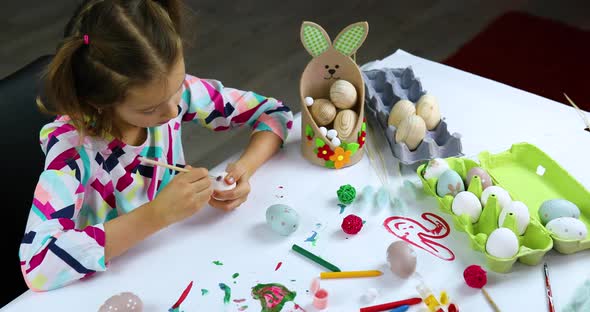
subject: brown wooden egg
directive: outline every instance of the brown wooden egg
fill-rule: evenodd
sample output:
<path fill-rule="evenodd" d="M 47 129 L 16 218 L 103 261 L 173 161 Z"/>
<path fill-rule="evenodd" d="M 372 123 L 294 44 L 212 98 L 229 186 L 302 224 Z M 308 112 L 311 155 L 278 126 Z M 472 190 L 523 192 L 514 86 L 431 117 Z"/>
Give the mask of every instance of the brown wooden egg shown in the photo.
<path fill-rule="evenodd" d="M 336 107 L 340 109 L 347 109 L 352 108 L 355 104 L 357 100 L 357 92 L 353 84 L 345 80 L 338 80 L 333 83 L 330 89 L 330 98 Z"/>
<path fill-rule="evenodd" d="M 336 108 L 333 103 L 326 99 L 315 99 L 314 103 L 311 107 L 311 114 L 314 120 L 318 126 L 325 126 L 331 124 L 334 120 L 336 116 L 337 112 Z"/>
<path fill-rule="evenodd" d="M 436 128 L 440 122 L 441 118 L 441 115 L 438 103 L 435 97 L 431 95 L 425 94 L 419 99 L 416 105 L 416 114 L 421 117 L 425 122 L 426 126 L 428 130 L 432 130 Z"/>
<path fill-rule="evenodd" d="M 404 142 L 408 147 L 412 151 L 416 149 L 423 140 L 426 134 L 426 126 L 424 120 L 420 117 L 416 115 L 411 115 L 402 121 L 397 129 L 395 136 L 395 141 L 399 143 Z"/>
<path fill-rule="evenodd" d="M 338 134 L 341 139 L 348 138 L 353 132 L 358 119 L 358 115 L 355 111 L 348 109 L 338 112 L 334 121 L 334 128 L 338 133 Z"/>
<path fill-rule="evenodd" d="M 409 116 L 416 114 L 416 108 L 414 104 L 408 100 L 402 99 L 394 104 L 393 108 L 391 110 L 388 121 L 388 124 L 393 126 L 398 127 L 402 120 L 406 119 Z"/>

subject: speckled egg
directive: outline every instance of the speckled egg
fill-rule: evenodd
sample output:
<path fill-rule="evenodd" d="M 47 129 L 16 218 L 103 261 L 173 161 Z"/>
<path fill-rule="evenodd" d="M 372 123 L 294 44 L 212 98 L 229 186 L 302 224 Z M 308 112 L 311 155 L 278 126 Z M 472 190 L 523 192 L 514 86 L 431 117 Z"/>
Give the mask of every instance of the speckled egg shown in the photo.
<path fill-rule="evenodd" d="M 453 200 L 452 205 L 452 210 L 455 215 L 459 216 L 463 214 L 469 215 L 472 223 L 476 223 L 480 216 L 482 211 L 482 207 L 481 203 L 479 199 L 476 195 L 468 191 L 464 191 L 457 194 Z"/>
<path fill-rule="evenodd" d="M 483 191 L 481 197 L 481 201 L 484 208 L 490 195 L 494 194 L 496 197 L 500 206 L 500 209 L 504 209 L 504 208 L 508 207 L 512 200 L 509 194 L 506 190 L 501 187 L 497 186 L 490 186 Z"/>
<path fill-rule="evenodd" d="M 580 211 L 578 207 L 573 203 L 567 200 L 561 199 L 554 199 L 543 202 L 538 211 L 539 217 L 543 225 L 547 224 L 549 222 L 554 219 L 562 217 L 570 217 L 578 219 L 580 216 Z"/>
<path fill-rule="evenodd" d="M 297 230 L 299 226 L 299 215 L 294 209 L 289 206 L 282 204 L 275 204 L 267 208 L 266 213 L 266 221 L 273 231 L 283 236 L 287 236 L 291 234 Z"/>
<path fill-rule="evenodd" d="M 436 158 L 429 161 L 424 171 L 423 175 L 425 179 L 439 178 L 441 174 L 450 169 L 449 165 L 448 165 L 447 161 L 441 158 Z"/>
<path fill-rule="evenodd" d="M 496 258 L 507 259 L 514 257 L 517 253 L 519 249 L 519 244 L 517 236 L 510 229 L 504 228 L 498 228 L 491 233 L 488 238 L 486 242 L 486 252 L 490 255 L 496 257 Z"/>
<path fill-rule="evenodd" d="M 455 171 L 449 169 L 442 173 L 438 179 L 437 184 L 437 192 L 438 196 L 443 197 L 447 195 L 451 195 L 454 196 L 461 192 L 465 190 L 465 187 L 462 179 L 459 174 Z"/>
<path fill-rule="evenodd" d="M 584 223 L 578 219 L 570 217 L 561 217 L 552 220 L 547 223 L 546 228 L 554 235 L 558 238 L 565 240 L 581 240 L 587 237 L 587 229 Z"/>
<path fill-rule="evenodd" d="M 470 185 L 471 181 L 471 179 L 475 176 L 479 176 L 482 183 L 482 190 L 487 188 L 488 187 L 492 186 L 492 180 L 489 174 L 483 169 L 479 167 L 472 167 L 468 172 L 466 178 L 466 182 L 468 186 Z"/>
<path fill-rule="evenodd" d="M 130 292 L 122 292 L 124 293 L 117 294 L 107 299 L 104 303 L 99 309 L 98 312 L 139 312 L 143 311 L 143 304 L 141 299 L 136 295 Z"/>
<path fill-rule="evenodd" d="M 512 214 L 516 216 L 517 223 L 517 227 L 519 235 L 523 235 L 527 228 L 530 221 L 530 214 L 527 206 L 523 202 L 517 201 L 513 201 L 507 207 L 502 210 L 499 216 L 498 225 L 500 228 L 504 223 L 505 219 L 508 214 Z"/>
<path fill-rule="evenodd" d="M 417 258 L 416 254 L 412 247 L 408 243 L 404 241 L 396 241 L 391 243 L 387 250 L 387 260 L 389 264 L 391 271 L 398 276 L 402 278 L 407 278 L 411 276 L 416 270 Z"/>

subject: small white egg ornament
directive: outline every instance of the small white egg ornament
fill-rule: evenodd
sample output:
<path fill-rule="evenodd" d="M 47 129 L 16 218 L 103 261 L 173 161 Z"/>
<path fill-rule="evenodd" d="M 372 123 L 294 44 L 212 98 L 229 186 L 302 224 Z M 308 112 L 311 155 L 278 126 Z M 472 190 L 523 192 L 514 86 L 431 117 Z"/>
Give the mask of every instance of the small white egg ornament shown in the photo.
<path fill-rule="evenodd" d="M 509 194 L 506 190 L 501 187 L 497 186 L 491 186 L 483 190 L 481 197 L 481 201 L 484 208 L 490 195 L 494 194 L 496 197 L 501 209 L 507 208 L 512 201 L 512 200 Z"/>
<path fill-rule="evenodd" d="M 436 158 L 429 161 L 423 173 L 424 178 L 428 180 L 434 178 L 438 179 L 439 178 L 441 174 L 450 169 L 449 165 L 446 160 L 445 160 L 441 158 Z"/>
<path fill-rule="evenodd" d="M 282 204 L 276 204 L 268 207 L 266 211 L 266 221 L 273 231 L 283 236 L 287 236 L 291 234 L 297 230 L 299 226 L 299 215 L 294 209 L 289 206 Z"/>
<path fill-rule="evenodd" d="M 586 238 L 587 234 L 587 229 L 584 223 L 578 219 L 570 217 L 561 217 L 552 220 L 547 223 L 546 228 L 555 236 L 560 239 L 565 240 L 581 240 Z"/>
<path fill-rule="evenodd" d="M 530 214 L 527 206 L 523 202 L 517 201 L 513 201 L 507 207 L 502 210 L 499 216 L 498 224 L 499 228 L 503 226 L 505 219 L 508 214 L 512 214 L 516 216 L 517 224 L 519 235 L 523 235 L 530 222 Z"/>
<path fill-rule="evenodd" d="M 452 205 L 452 210 L 455 215 L 459 216 L 463 214 L 466 214 L 470 216 L 471 223 L 476 223 L 480 216 L 482 211 L 482 207 L 481 203 L 479 199 L 476 195 L 468 191 L 464 191 L 457 194 L 453 200 Z"/>
<path fill-rule="evenodd" d="M 502 259 L 509 259 L 515 256 L 518 252 L 519 248 L 519 244 L 517 236 L 510 229 L 504 228 L 498 228 L 491 233 L 488 238 L 486 242 L 486 252 L 490 255 Z"/>

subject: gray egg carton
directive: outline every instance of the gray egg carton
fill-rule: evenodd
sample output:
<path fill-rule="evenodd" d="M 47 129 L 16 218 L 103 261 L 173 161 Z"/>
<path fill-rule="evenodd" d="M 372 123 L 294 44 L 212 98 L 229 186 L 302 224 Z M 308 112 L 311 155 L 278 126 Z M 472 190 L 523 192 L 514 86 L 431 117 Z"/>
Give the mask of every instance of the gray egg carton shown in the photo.
<path fill-rule="evenodd" d="M 440 123 L 434 130 L 428 131 L 423 141 L 416 150 L 410 151 L 405 143 L 395 143 L 395 137 L 396 127 L 388 125 L 389 114 L 394 104 L 403 98 L 416 103 L 420 97 L 426 93 L 419 79 L 415 75 L 411 67 L 405 68 L 388 68 L 362 71 L 366 92 L 366 109 L 369 115 L 374 118 L 386 137 L 394 156 L 404 165 L 416 168 L 421 164 L 431 159 L 463 156 L 462 151 L 461 136 L 458 132 L 452 134 L 448 131 L 447 124 L 443 118 Z M 444 114 L 444 103 L 440 108 Z"/>

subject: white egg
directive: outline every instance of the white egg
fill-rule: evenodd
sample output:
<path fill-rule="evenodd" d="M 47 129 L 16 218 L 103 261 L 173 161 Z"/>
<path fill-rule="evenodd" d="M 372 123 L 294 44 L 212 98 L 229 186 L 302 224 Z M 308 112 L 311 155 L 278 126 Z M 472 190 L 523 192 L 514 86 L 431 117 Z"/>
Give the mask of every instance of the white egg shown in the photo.
<path fill-rule="evenodd" d="M 314 99 L 311 97 L 305 97 L 305 99 L 304 99 L 307 106 L 312 106 L 314 102 Z"/>
<path fill-rule="evenodd" d="M 436 158 L 429 161 L 427 166 L 424 171 L 424 178 L 427 179 L 438 178 L 443 173 L 450 168 L 448 164 L 444 159 L 440 158 Z"/>
<path fill-rule="evenodd" d="M 457 194 L 454 199 L 452 203 L 452 210 L 455 215 L 459 216 L 463 214 L 469 215 L 472 223 L 476 223 L 481 215 L 482 210 L 482 206 L 480 201 L 476 195 L 468 191 L 464 191 Z"/>
<path fill-rule="evenodd" d="M 494 194 L 496 197 L 501 209 L 508 207 L 512 200 L 508 192 L 504 189 L 498 186 L 490 186 L 483 191 L 481 197 L 481 201 L 484 208 L 490 195 Z"/>
<path fill-rule="evenodd" d="M 487 253 L 494 257 L 504 259 L 508 259 L 514 257 L 518 252 L 519 248 L 519 244 L 517 236 L 510 229 L 504 228 L 498 228 L 491 233 L 488 238 L 486 242 L 486 249 Z"/>
<path fill-rule="evenodd" d="M 335 129 L 331 129 L 327 131 L 326 137 L 329 139 L 331 139 L 337 136 L 338 134 L 338 133 Z"/>
<path fill-rule="evenodd" d="M 236 187 L 236 183 L 234 181 L 234 183 L 230 185 L 226 184 L 225 179 L 226 175 L 227 177 L 227 172 L 221 172 L 223 173 L 215 174 L 211 174 L 211 177 L 210 177 L 212 188 L 217 191 L 225 191 L 234 189 Z"/>
<path fill-rule="evenodd" d="M 527 228 L 530 221 L 530 214 L 527 206 L 523 202 L 517 201 L 513 201 L 505 208 L 501 211 L 498 222 L 498 226 L 501 227 L 503 226 L 505 219 L 508 214 L 513 214 L 516 216 L 517 224 L 519 235 L 523 235 Z"/>
<path fill-rule="evenodd" d="M 578 219 L 571 217 L 562 217 L 551 220 L 547 223 L 546 228 L 558 238 L 564 240 L 581 240 L 586 238 L 587 234 L 587 229 L 584 223 Z"/>
<path fill-rule="evenodd" d="M 320 127 L 319 129 L 320 133 L 324 136 L 326 136 L 328 131 L 326 127 Z"/>

